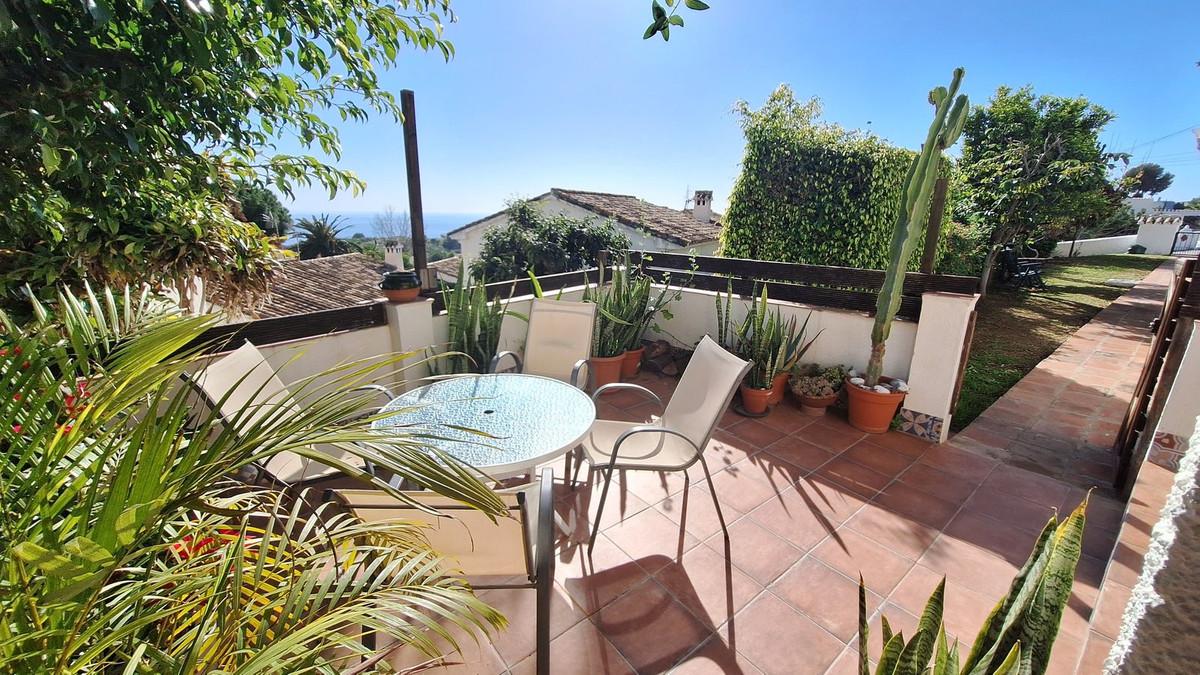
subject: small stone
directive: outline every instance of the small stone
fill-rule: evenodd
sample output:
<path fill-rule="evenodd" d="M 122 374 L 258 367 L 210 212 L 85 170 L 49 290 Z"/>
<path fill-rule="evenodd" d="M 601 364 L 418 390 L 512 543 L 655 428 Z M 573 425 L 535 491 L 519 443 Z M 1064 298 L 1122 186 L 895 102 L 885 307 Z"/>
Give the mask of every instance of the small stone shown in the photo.
<path fill-rule="evenodd" d="M 860 386 L 865 385 L 865 379 L 860 377 L 852 377 L 849 381 L 851 384 Z"/>
<path fill-rule="evenodd" d="M 854 368 L 849 368 L 846 372 L 849 377 L 853 378 L 857 377 L 858 373 L 857 372 Z"/>
<path fill-rule="evenodd" d="M 892 393 L 890 389 L 884 386 L 880 385 L 876 385 L 873 389 L 875 392 L 885 394 Z"/>
<path fill-rule="evenodd" d="M 901 382 L 895 385 L 896 391 L 901 392 L 909 392 L 909 387 L 905 382 Z"/>

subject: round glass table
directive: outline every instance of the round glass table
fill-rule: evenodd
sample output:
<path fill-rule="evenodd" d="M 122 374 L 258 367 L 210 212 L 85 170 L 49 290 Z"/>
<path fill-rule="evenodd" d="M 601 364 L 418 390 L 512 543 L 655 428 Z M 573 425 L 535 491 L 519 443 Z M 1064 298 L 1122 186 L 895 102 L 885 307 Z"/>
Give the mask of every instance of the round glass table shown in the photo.
<path fill-rule="evenodd" d="M 576 446 L 588 433 L 596 417 L 595 405 L 586 393 L 567 383 L 544 377 L 520 374 L 492 374 L 445 379 L 413 390 L 392 400 L 381 412 L 396 414 L 374 421 L 371 427 L 378 429 L 401 425 L 418 425 L 426 427 L 423 431 L 439 438 L 433 442 L 442 451 L 494 478 L 501 478 L 529 472 L 539 465 L 561 456 Z"/>

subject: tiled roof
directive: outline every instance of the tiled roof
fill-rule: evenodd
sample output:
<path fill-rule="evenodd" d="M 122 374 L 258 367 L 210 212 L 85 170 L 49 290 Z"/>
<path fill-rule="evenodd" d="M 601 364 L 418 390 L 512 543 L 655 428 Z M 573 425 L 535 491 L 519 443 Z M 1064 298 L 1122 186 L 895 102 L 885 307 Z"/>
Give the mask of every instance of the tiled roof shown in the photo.
<path fill-rule="evenodd" d="M 256 313 L 259 318 L 271 318 L 353 306 L 382 300 L 382 294 L 378 288 L 382 273 L 395 268 L 373 260 L 363 253 L 351 253 L 305 260 L 290 259 L 283 262 L 281 271 L 273 285 L 270 300 Z"/>
<path fill-rule="evenodd" d="M 654 236 L 683 246 L 687 246 L 717 240 L 720 232 L 720 222 L 718 213 L 707 224 L 697 221 L 690 210 L 677 210 L 647 202 L 635 196 L 608 193 L 552 188 L 550 192 L 537 196 L 529 201 L 536 201 L 552 196 L 633 228 L 645 230 Z M 462 226 L 448 233 L 453 235 L 503 214 L 503 210 Z"/>
<path fill-rule="evenodd" d="M 1159 213 L 1140 216 L 1138 219 L 1138 224 L 1160 224 L 1173 225 L 1177 227 L 1188 224 L 1190 228 L 1195 229 L 1194 223 L 1200 219 L 1200 215 L 1193 215 L 1194 211 L 1184 214 L 1179 214 Z"/>
<path fill-rule="evenodd" d="M 453 278 L 457 278 L 462 257 L 458 255 L 427 263 L 427 268 L 436 272 L 444 279 L 447 275 Z"/>
<path fill-rule="evenodd" d="M 647 202 L 631 195 L 625 195 L 552 188 L 551 193 L 559 198 L 605 217 L 609 217 L 627 226 L 646 230 L 657 237 L 685 246 L 716 240 L 720 232 L 719 217 L 715 215 L 707 224 L 696 220 L 690 211 L 672 209 Z"/>

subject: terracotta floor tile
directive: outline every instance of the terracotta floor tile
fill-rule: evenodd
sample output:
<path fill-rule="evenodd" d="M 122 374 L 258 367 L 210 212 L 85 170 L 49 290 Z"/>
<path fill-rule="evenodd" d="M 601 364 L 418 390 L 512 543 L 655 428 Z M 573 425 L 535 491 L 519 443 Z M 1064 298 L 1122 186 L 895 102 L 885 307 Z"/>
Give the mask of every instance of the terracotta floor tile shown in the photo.
<path fill-rule="evenodd" d="M 797 467 L 807 470 L 814 470 L 834 457 L 835 453 L 808 442 L 797 436 L 788 436 L 766 447 L 764 451 Z"/>
<path fill-rule="evenodd" d="M 814 423 L 806 427 L 796 434 L 800 438 L 831 451 L 840 453 L 866 436 L 866 434 L 855 429 L 843 421 L 827 415 Z"/>
<path fill-rule="evenodd" d="M 865 536 L 910 560 L 917 560 L 938 536 L 938 530 L 915 519 L 874 504 L 868 504 L 846 522 L 847 527 Z"/>
<path fill-rule="evenodd" d="M 1116 583 L 1108 582 L 1103 587 L 1091 624 L 1092 630 L 1106 637 L 1115 639 L 1121 627 L 1124 612 L 1132 593 L 1131 589 Z"/>
<path fill-rule="evenodd" d="M 712 494 L 706 485 L 700 485 L 665 499 L 653 507 L 675 522 L 683 525 L 688 533 L 702 540 L 721 532 L 721 522 L 712 499 Z M 728 504 L 723 503 L 721 513 L 724 517 L 727 526 L 741 517 L 742 513 Z"/>
<path fill-rule="evenodd" d="M 771 582 L 802 557 L 803 551 L 789 544 L 779 537 L 767 530 L 750 518 L 743 518 L 731 525 L 729 531 L 728 554 L 734 565 L 760 584 L 765 585 Z M 720 555 L 726 555 L 726 541 L 720 533 L 705 541 L 705 545 Z"/>
<path fill-rule="evenodd" d="M 910 434 L 892 431 L 882 434 L 868 436 L 872 443 L 901 452 L 914 458 L 918 458 L 935 445 L 927 441 L 916 437 Z"/>
<path fill-rule="evenodd" d="M 602 479 L 593 484 L 581 487 L 575 490 L 566 490 L 556 494 L 556 507 L 566 520 L 574 517 L 576 526 L 576 539 L 581 541 L 587 539 L 590 523 L 595 522 L 599 508 L 600 490 L 594 486 L 603 484 Z M 616 481 L 610 489 L 601 522 L 601 530 L 612 526 L 650 507 L 646 502 Z"/>
<path fill-rule="evenodd" d="M 944 530 L 944 534 L 974 545 L 998 556 L 1017 566 L 1022 565 L 1029 556 L 1038 537 L 1037 533 L 1016 527 L 976 512 L 964 511 L 956 516 Z"/>
<path fill-rule="evenodd" d="M 718 429 L 710 440 L 705 452 L 705 457 L 711 471 L 716 472 L 728 467 L 735 465 L 759 452 L 758 447 L 736 436 L 731 432 Z"/>
<path fill-rule="evenodd" d="M 902 452 L 873 443 L 869 438 L 852 446 L 842 454 L 841 458 L 848 459 L 890 478 L 897 476 L 914 462 L 915 458 Z"/>
<path fill-rule="evenodd" d="M 791 568 L 772 585 L 771 591 L 805 614 L 819 625 L 844 642 L 850 641 L 858 631 L 858 584 L 814 557 L 808 556 Z M 875 611 L 883 600 L 879 595 L 867 591 L 868 616 Z"/>
<path fill-rule="evenodd" d="M 897 482 L 888 486 L 875 497 L 873 502 L 881 507 L 904 515 L 932 527 L 941 528 L 948 522 L 959 509 L 959 504 L 928 494 L 901 482 Z"/>
<path fill-rule="evenodd" d="M 816 471 L 817 475 L 822 476 L 837 484 L 853 491 L 862 496 L 869 498 L 885 487 L 892 479 L 888 476 L 879 473 L 846 458 L 844 453 L 822 466 Z"/>
<path fill-rule="evenodd" d="M 419 672 L 437 675 L 498 675 L 507 671 L 507 666 L 486 636 L 471 634 L 456 626 L 448 626 L 447 631 L 456 640 L 460 651 L 453 651 L 452 647 L 441 638 L 435 639 L 444 656 L 439 666 L 422 668 Z M 411 646 L 403 646 L 388 656 L 387 660 L 390 665 L 401 672 L 405 672 L 430 662 L 430 657 Z M 378 650 L 388 648 L 390 644 L 381 639 L 377 645 Z"/>
<path fill-rule="evenodd" d="M 980 593 L 997 599 L 1006 593 L 1017 570 L 1016 566 L 993 554 L 968 543 L 947 536 L 943 536 L 934 542 L 918 562 L 940 574 L 944 574 L 949 581 Z"/>
<path fill-rule="evenodd" d="M 687 471 L 668 471 L 618 470 L 616 473 L 619 483 L 646 503 L 652 505 L 667 497 L 675 494 L 703 479 L 702 469 L 698 465 L 694 465 Z M 596 471 L 593 480 L 593 488 L 597 493 L 597 500 L 603 478 L 601 471 Z"/>
<path fill-rule="evenodd" d="M 653 581 L 638 588 L 636 594 L 628 594 L 600 611 L 591 619 L 598 629 L 617 649 L 638 673 L 664 673 L 713 635 L 663 588 Z"/>
<path fill-rule="evenodd" d="M 507 664 L 514 665 L 534 652 L 536 645 L 536 593 L 530 589 L 493 589 L 481 591 L 479 597 L 510 619 L 508 626 L 493 637 L 492 644 Z M 563 590 L 556 588 L 551 598 L 550 623 L 552 640 L 585 618 L 585 614 L 575 606 Z"/>
<path fill-rule="evenodd" d="M 824 672 L 839 655 L 843 647 L 842 643 L 811 620 L 772 594 L 764 593 L 737 617 L 737 650 L 765 673 L 783 675 Z"/>
<path fill-rule="evenodd" d="M 699 543 L 697 539 L 657 510 L 649 509 L 639 513 L 612 527 L 604 530 L 604 535 L 624 551 L 648 572 L 652 573 L 673 559 L 677 559 L 684 553 Z"/>
<path fill-rule="evenodd" d="M 868 501 L 856 493 L 830 481 L 825 477 L 818 474 L 813 474 L 798 482 L 795 487 L 808 504 L 812 504 L 824 517 L 833 522 L 844 522 L 861 508 Z"/>
<path fill-rule="evenodd" d="M 912 566 L 913 562 L 858 533 L 848 529 L 841 529 L 814 549 L 812 555 L 851 578 L 862 576 L 868 589 L 884 597 L 892 591 Z"/>
<path fill-rule="evenodd" d="M 981 487 L 964 504 L 963 511 L 981 513 L 1013 526 L 1034 532 L 1040 532 L 1054 513 L 1054 508 L 1036 504 L 1020 497 L 999 492 Z"/>
<path fill-rule="evenodd" d="M 899 481 L 928 494 L 955 503 L 961 503 L 974 492 L 977 486 L 963 481 L 952 474 L 947 473 L 930 465 L 918 462 L 910 466 L 899 478 Z"/>
<path fill-rule="evenodd" d="M 765 424 L 761 420 L 749 419 L 729 430 L 734 436 L 743 440 L 758 448 L 762 448 L 784 437 L 785 433 L 777 430 Z"/>
<path fill-rule="evenodd" d="M 964 481 L 974 484 L 980 484 L 994 468 L 997 462 L 949 445 L 932 446 L 918 460 L 921 464 L 926 464 L 946 473 L 951 474 Z"/>
<path fill-rule="evenodd" d="M 825 675 L 859 675 L 859 656 L 857 651 L 851 647 L 846 647 L 833 664 L 825 673 Z M 871 664 L 872 672 L 875 664 Z"/>
<path fill-rule="evenodd" d="M 586 554 L 586 543 L 567 552 L 560 552 L 555 569 L 556 582 L 563 587 L 577 607 L 585 614 L 591 614 L 649 579 L 647 572 L 623 551 L 602 534 L 598 539 L 591 557 Z"/>
<path fill-rule="evenodd" d="M 741 655 L 720 636 L 713 636 L 675 668 L 671 671 L 672 675 L 761 675 L 761 671 Z"/>
<path fill-rule="evenodd" d="M 768 501 L 748 515 L 763 527 L 777 535 L 792 545 L 806 551 L 812 548 L 839 527 L 841 520 L 830 508 L 830 504 L 821 499 L 820 495 L 814 496 L 815 491 L 803 486 L 798 486 L 780 494 L 779 498 Z"/>
<path fill-rule="evenodd" d="M 776 498 L 778 493 L 790 487 L 791 483 L 787 475 L 778 472 L 767 474 L 768 467 L 758 465 L 748 459 L 713 476 L 713 488 L 723 504 L 728 504 L 740 512 L 747 513 L 768 500 Z"/>
<path fill-rule="evenodd" d="M 600 632 L 590 621 L 582 621 L 551 641 L 550 649 L 550 672 L 556 675 L 631 675 L 635 672 L 620 653 Z M 536 671 L 536 655 L 531 655 L 511 668 L 511 675 L 534 675 Z"/>
<path fill-rule="evenodd" d="M 1071 491 L 1067 485 L 1047 476 L 1010 466 L 1002 465 L 996 468 L 983 483 L 982 487 L 1018 496 L 1038 504 L 1058 508 L 1063 502 Z"/>
<path fill-rule="evenodd" d="M 1046 671 L 1046 675 L 1076 675 L 1076 666 L 1083 650 L 1083 639 L 1072 635 L 1065 635 L 1060 632 L 1054 641 Z"/>
<path fill-rule="evenodd" d="M 665 588 L 707 628 L 715 630 L 731 618 L 763 590 L 763 586 L 727 561 L 724 556 L 705 546 L 700 546 L 688 552 L 680 563 L 671 563 L 658 571 L 655 578 Z"/>
<path fill-rule="evenodd" d="M 805 414 L 788 396 L 784 402 L 772 409 L 771 413 L 766 417 L 761 419 L 762 423 L 785 434 L 793 434 L 815 422 L 821 417 Z"/>
<path fill-rule="evenodd" d="M 1086 644 L 1075 672 L 1082 674 L 1097 673 L 1103 673 L 1105 663 L 1112 649 L 1114 641 L 1092 631 Z"/>

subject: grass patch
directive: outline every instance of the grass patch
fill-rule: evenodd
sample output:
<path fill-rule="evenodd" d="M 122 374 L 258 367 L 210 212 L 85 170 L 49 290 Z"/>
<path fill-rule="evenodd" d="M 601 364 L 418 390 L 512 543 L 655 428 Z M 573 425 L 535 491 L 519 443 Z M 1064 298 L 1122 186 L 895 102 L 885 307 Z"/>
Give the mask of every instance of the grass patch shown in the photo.
<path fill-rule="evenodd" d="M 1103 285 L 1106 280 L 1115 278 L 1140 280 L 1164 261 L 1166 257 L 1118 254 L 1050 262 L 1046 264 L 1043 275 L 1049 289 L 1041 291 L 996 288 L 978 303 L 976 325 L 959 401 L 950 425 L 953 431 L 961 430 L 1101 310 L 1123 294 L 1126 290 Z"/>

